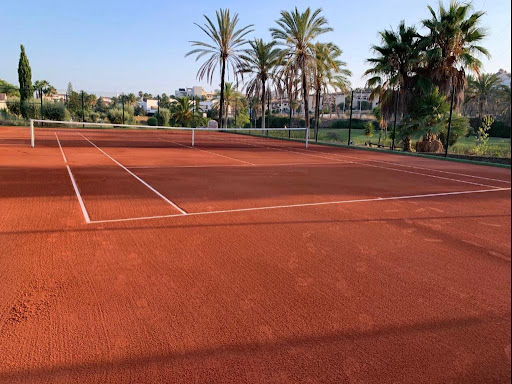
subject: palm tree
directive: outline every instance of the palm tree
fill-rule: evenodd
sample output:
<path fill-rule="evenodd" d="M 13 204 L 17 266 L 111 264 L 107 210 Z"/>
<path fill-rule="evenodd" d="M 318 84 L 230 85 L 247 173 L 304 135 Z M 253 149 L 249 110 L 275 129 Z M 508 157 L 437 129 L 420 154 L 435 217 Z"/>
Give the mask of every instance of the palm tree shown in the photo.
<path fill-rule="evenodd" d="M 34 84 L 34 89 L 36 90 L 38 99 L 39 98 L 41 98 L 43 94 L 46 94 L 47 90 L 50 86 L 50 84 L 48 81 L 44 80 L 37 80 Z"/>
<path fill-rule="evenodd" d="M 426 49 L 425 62 L 425 71 L 434 84 L 446 97 L 452 93 L 452 86 L 456 86 L 455 108 L 461 107 L 464 98 L 464 91 L 466 83 L 466 70 L 472 71 L 478 75 L 483 63 L 475 56 L 480 55 L 490 57 L 488 50 L 479 44 L 486 36 L 486 32 L 479 25 L 485 12 L 477 12 L 470 14 L 472 7 L 470 3 L 462 3 L 452 0 L 447 9 L 441 2 L 437 13 L 430 5 L 428 8 L 431 14 L 431 18 L 422 21 L 422 25 L 429 30 L 429 34 L 422 39 L 422 46 Z"/>
<path fill-rule="evenodd" d="M 398 90 L 399 103 L 398 108 L 398 113 L 402 115 L 407 113 L 407 107 L 413 98 L 412 93 L 413 84 L 415 80 L 417 69 L 420 63 L 420 36 L 415 27 L 407 27 L 404 21 L 400 21 L 397 31 L 391 30 L 386 30 L 379 32 L 381 39 L 381 46 L 375 45 L 371 48 L 377 56 L 366 60 L 372 66 L 363 74 L 370 77 L 367 82 L 367 86 L 373 89 L 371 99 L 378 97 L 382 108 L 382 112 L 385 119 L 389 119 L 393 113 L 395 101 L 395 97 L 394 90 Z"/>
<path fill-rule="evenodd" d="M 223 120 L 223 124 L 219 126 L 228 128 L 229 115 L 228 117 L 230 106 L 236 109 L 242 105 L 243 95 L 237 90 L 237 86 L 230 82 L 226 82 L 224 89 L 224 99 Z M 220 89 L 217 93 L 217 99 L 213 101 L 216 105 L 216 109 L 220 109 L 220 96 L 221 92 Z"/>
<path fill-rule="evenodd" d="M 373 114 L 379 126 L 379 138 L 378 145 L 380 148 L 382 136 L 383 130 L 384 132 L 384 138 L 386 138 L 387 134 L 387 123 L 382 114 L 381 106 L 380 105 L 373 109 Z"/>
<path fill-rule="evenodd" d="M 498 96 L 498 101 L 499 113 L 502 115 L 506 116 L 506 120 L 510 122 L 511 102 L 511 87 L 506 85 L 501 85 L 499 89 Z"/>
<path fill-rule="evenodd" d="M 467 77 L 468 85 L 468 91 L 466 96 L 465 103 L 476 101 L 478 105 L 478 115 L 479 119 L 482 119 L 484 112 L 484 108 L 487 104 L 491 96 L 495 95 L 499 89 L 501 82 L 500 78 L 495 74 L 481 74 L 480 76 L 474 77 L 470 75 Z"/>
<path fill-rule="evenodd" d="M 192 101 L 188 97 L 178 98 L 176 103 L 172 104 L 170 116 L 171 120 L 177 124 L 183 127 L 188 127 L 194 118 L 194 106 Z"/>
<path fill-rule="evenodd" d="M 275 69 L 280 62 L 280 51 L 275 48 L 276 42 L 265 43 L 262 39 L 257 39 L 249 42 L 251 48 L 246 50 L 242 58 L 246 62 L 240 71 L 243 74 L 250 74 L 251 78 L 245 86 L 247 95 L 260 96 L 263 107 L 262 110 L 262 119 L 261 128 L 265 128 L 265 117 L 267 92 L 267 81 L 275 79 Z"/>
<path fill-rule="evenodd" d="M 208 43 L 197 41 L 192 41 L 192 46 L 196 48 L 186 54 L 186 57 L 192 55 L 196 55 L 196 61 L 208 55 L 207 59 L 201 66 L 197 74 L 199 81 L 206 77 L 210 84 L 212 83 L 214 74 L 219 64 L 221 73 L 219 120 L 219 126 L 222 126 L 224 106 L 224 93 L 226 73 L 230 66 L 236 78 L 239 70 L 243 63 L 240 57 L 241 52 L 241 48 L 246 42 L 245 38 L 252 30 L 252 25 L 237 29 L 239 18 L 237 13 L 232 18 L 229 9 L 221 9 L 216 12 L 217 25 L 214 24 L 211 19 L 204 15 L 206 22 L 203 26 L 196 24 L 209 38 L 212 42 Z"/>
<path fill-rule="evenodd" d="M 292 12 L 282 11 L 281 16 L 276 22 L 278 26 L 277 28 L 271 28 L 272 37 L 286 47 L 282 51 L 282 61 L 285 66 L 293 67 L 298 74 L 300 71 L 306 126 L 309 135 L 310 124 L 309 119 L 309 96 L 311 71 L 315 61 L 315 57 L 314 40 L 323 34 L 333 30 L 329 26 L 326 18 L 320 15 L 322 11 L 320 8 L 313 11 L 308 7 L 304 12 L 299 12 L 296 7 Z"/>
<path fill-rule="evenodd" d="M 345 68 L 346 63 L 338 59 L 342 53 L 341 49 L 333 43 L 317 43 L 315 46 L 315 64 L 313 76 L 313 87 L 316 93 L 315 112 L 315 141 L 318 137 L 321 98 L 322 92 L 326 93 L 331 86 L 336 90 L 347 91 L 349 84 L 347 76 L 351 76 L 351 72 Z"/>

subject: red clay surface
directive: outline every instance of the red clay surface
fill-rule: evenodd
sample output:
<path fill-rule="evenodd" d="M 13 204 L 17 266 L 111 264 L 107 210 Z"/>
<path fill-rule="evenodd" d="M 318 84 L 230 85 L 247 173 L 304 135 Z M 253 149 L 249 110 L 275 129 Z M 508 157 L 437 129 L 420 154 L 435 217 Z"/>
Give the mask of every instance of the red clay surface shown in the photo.
<path fill-rule="evenodd" d="M 301 144 L 226 134 L 196 136 L 198 146 L 193 150 L 187 133 L 83 130 L 79 131 L 105 154 L 71 129 L 37 129 L 36 148 L 29 148 L 28 128 L 0 128 L 0 383 L 506 383 L 511 381 L 511 217 L 510 170 L 498 168 L 314 145 L 306 151 Z M 92 224 L 86 222 L 66 166 L 70 167 Z M 58 146 L 59 137 L 67 163 Z M 139 182 L 127 169 L 146 183 Z"/>

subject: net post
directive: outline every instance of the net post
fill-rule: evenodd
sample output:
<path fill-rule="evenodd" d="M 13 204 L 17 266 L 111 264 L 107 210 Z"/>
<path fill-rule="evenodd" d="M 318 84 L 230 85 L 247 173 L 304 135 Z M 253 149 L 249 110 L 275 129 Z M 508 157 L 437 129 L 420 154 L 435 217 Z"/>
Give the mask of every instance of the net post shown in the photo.
<path fill-rule="evenodd" d="M 196 129 L 192 128 L 192 147 L 196 146 L 195 145 L 195 130 Z"/>
<path fill-rule="evenodd" d="M 30 129 L 31 143 L 31 147 L 34 148 L 35 146 L 35 141 L 34 128 L 34 124 L 32 119 L 30 119 Z"/>
<path fill-rule="evenodd" d="M 306 136 L 305 145 L 306 149 L 308 148 L 309 144 L 309 128 L 306 128 Z"/>

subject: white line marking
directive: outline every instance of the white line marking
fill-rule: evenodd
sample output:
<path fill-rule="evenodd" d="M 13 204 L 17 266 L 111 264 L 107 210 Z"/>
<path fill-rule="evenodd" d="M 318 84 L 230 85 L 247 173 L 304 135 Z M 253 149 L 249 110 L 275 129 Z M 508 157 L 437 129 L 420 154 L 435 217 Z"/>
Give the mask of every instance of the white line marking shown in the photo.
<path fill-rule="evenodd" d="M 460 173 L 447 171 L 436 169 L 432 169 L 423 167 L 407 165 L 389 161 L 386 161 L 367 159 L 362 160 L 366 161 L 392 165 L 409 168 L 424 170 L 441 173 L 473 178 L 490 181 L 502 182 L 503 183 L 511 184 L 511 182 L 504 180 L 478 176 Z M 320 151 L 316 151 L 312 149 L 309 150 L 318 153 L 326 153 L 345 158 L 350 158 L 360 160 L 362 159 L 356 157 L 334 153 Z"/>
<path fill-rule="evenodd" d="M 62 147 L 61 144 L 61 143 L 58 136 L 56 132 L 55 133 L 55 134 L 59 147 L 65 163 L 68 164 L 68 162 Z"/>
<path fill-rule="evenodd" d="M 160 164 L 162 165 L 143 166 L 139 166 L 127 167 L 130 169 L 151 169 L 174 168 L 213 168 L 217 167 L 236 168 L 247 168 L 247 165 L 230 164 L 226 164 L 210 165 L 212 164 L 204 165 L 170 165 Z M 272 164 L 274 163 L 262 164 L 255 164 L 251 167 L 282 167 L 289 166 L 312 165 L 316 165 L 320 166 L 327 165 L 339 165 L 339 162 L 328 162 L 324 163 L 316 162 L 311 163 L 307 162 L 300 162 L 296 163 L 280 163 Z"/>
<path fill-rule="evenodd" d="M 319 206 L 336 205 L 356 203 L 389 201 L 394 200 L 403 200 L 450 196 L 472 194 L 505 191 L 510 191 L 512 188 L 500 188 L 498 189 L 450 192 L 430 194 L 390 197 L 339 201 L 298 204 L 249 208 L 203 212 L 188 213 L 186 216 L 197 216 L 221 214 L 243 212 L 260 211 L 280 209 L 308 207 Z M 151 220 L 178 217 L 183 217 L 183 215 L 162 215 L 160 216 L 143 217 L 120 219 L 93 221 L 92 224 L 112 223 L 134 221 Z"/>
<path fill-rule="evenodd" d="M 115 163 L 126 171 L 136 179 L 161 198 L 180 212 L 181 212 L 181 215 L 187 215 L 187 212 L 182 209 L 158 191 L 143 180 L 135 174 L 104 151 L 80 133 L 77 133 L 81 136 L 100 151 L 109 158 Z"/>
<path fill-rule="evenodd" d="M 82 198 L 75 180 L 70 168 L 69 165 L 66 165 L 72 184 L 78 199 L 83 215 L 85 219 L 86 223 L 91 223 L 91 221 Z"/>
<path fill-rule="evenodd" d="M 479 222 L 479 224 L 487 226 L 496 227 L 501 227 L 501 225 L 497 224 L 487 223 L 483 222 Z"/>
<path fill-rule="evenodd" d="M 445 180 L 478 186 L 482 187 L 491 188 L 499 188 L 494 186 L 455 179 L 439 176 L 432 175 L 423 173 L 415 172 L 392 168 L 380 166 L 353 161 L 345 161 L 330 157 L 315 155 L 308 153 L 303 152 L 293 151 L 286 150 L 286 151 L 305 155 L 318 157 L 331 160 L 335 160 L 343 163 L 356 164 L 365 166 L 370 167 L 390 170 L 392 171 L 405 173 L 423 176 L 444 180 Z M 319 153 L 324 153 L 322 152 L 316 151 L 309 149 L 306 151 L 313 151 Z M 339 155 L 335 154 L 335 156 L 343 157 L 343 155 Z M 284 149 L 278 148 L 273 149 L 280 150 Z M 274 147 L 263 147 L 266 148 L 272 148 Z"/>
<path fill-rule="evenodd" d="M 242 160 L 223 155 L 210 151 L 190 146 L 178 143 L 167 139 L 161 138 L 159 138 L 160 140 L 168 142 L 177 145 L 194 150 L 198 150 L 224 158 L 236 161 L 243 163 L 247 165 L 255 165 L 255 164 Z"/>

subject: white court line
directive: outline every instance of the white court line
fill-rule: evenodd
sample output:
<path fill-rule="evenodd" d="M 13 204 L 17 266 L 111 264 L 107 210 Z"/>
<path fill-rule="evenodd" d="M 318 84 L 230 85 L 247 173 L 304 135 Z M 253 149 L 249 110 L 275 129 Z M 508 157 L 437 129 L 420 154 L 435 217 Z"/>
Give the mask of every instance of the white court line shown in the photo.
<path fill-rule="evenodd" d="M 75 180 L 70 168 L 69 165 L 66 165 L 72 184 L 78 199 L 83 215 L 85 219 L 86 223 L 91 223 L 91 221 L 82 198 Z"/>
<path fill-rule="evenodd" d="M 264 146 L 258 146 L 264 148 L 279 150 L 310 156 L 322 158 L 332 160 L 338 161 L 341 163 L 356 164 L 376 168 L 384 169 L 393 171 L 423 176 L 444 180 L 472 185 L 489 188 L 497 188 L 499 187 L 489 185 L 462 180 L 450 178 L 422 173 L 393 168 L 386 167 L 369 164 L 360 162 L 352 161 L 339 160 L 335 158 L 331 157 L 322 156 L 314 155 L 310 153 L 286 150 L 279 148 Z M 310 149 L 303 151 L 311 151 Z M 320 153 L 324 153 L 316 151 L 314 152 Z M 342 155 L 334 155 L 337 156 L 344 156 Z M 248 143 L 247 143 L 249 145 L 253 145 Z"/>
<path fill-rule="evenodd" d="M 80 206 L 86 223 L 90 223 L 91 221 L 83 200 L 79 191 L 77 184 L 70 168 L 66 157 L 56 132 L 55 131 L 55 135 L 62 155 L 69 175 Z"/>
<path fill-rule="evenodd" d="M 213 168 L 217 167 L 232 168 L 247 168 L 250 166 L 244 165 L 233 164 L 205 165 L 167 165 L 161 164 L 163 165 L 143 166 L 139 166 L 127 167 L 130 169 L 150 169 L 173 168 Z M 282 167 L 287 166 L 310 165 L 316 165 L 320 166 L 325 165 L 339 165 L 339 162 L 328 162 L 324 163 L 316 162 L 300 162 L 296 163 L 278 163 L 274 164 L 270 163 L 266 164 L 255 164 L 249 167 Z"/>
<path fill-rule="evenodd" d="M 59 147 L 65 163 L 68 164 L 68 162 L 64 152 L 60 141 L 58 136 L 56 132 L 55 133 L 55 134 Z"/>
<path fill-rule="evenodd" d="M 197 150 L 205 152 L 211 154 L 228 159 L 229 159 L 243 163 L 247 165 L 255 165 L 255 164 L 242 160 L 223 155 L 221 155 L 217 153 L 202 149 L 182 144 L 181 144 L 167 139 L 161 138 L 158 139 L 164 141 L 194 150 Z"/>
<path fill-rule="evenodd" d="M 194 216 L 198 216 L 246 212 L 271 210 L 280 209 L 335 205 L 359 203 L 372 202 L 378 202 L 394 200 L 403 200 L 427 198 L 461 195 L 506 191 L 510 191 L 512 188 L 500 188 L 498 189 L 450 192 L 418 195 L 400 196 L 381 198 L 377 198 L 339 201 L 287 205 L 271 206 L 225 210 L 202 212 L 188 213 L 186 217 Z M 93 221 L 91 224 L 99 224 L 138 221 L 150 220 L 179 217 L 184 217 L 184 215 L 163 215 L 159 216 L 120 219 Z"/>
<path fill-rule="evenodd" d="M 354 156 L 351 156 L 334 153 L 328 152 L 316 151 L 312 149 L 308 149 L 311 151 L 317 153 L 327 153 L 336 156 L 346 158 L 356 159 L 362 161 L 366 161 L 379 163 L 392 165 L 409 168 L 424 170 L 442 173 L 446 174 L 450 174 L 458 176 L 474 178 L 483 180 L 501 182 L 501 183 L 512 184 L 510 181 L 485 177 L 454 172 L 447 171 L 436 169 L 432 169 L 423 167 L 407 165 L 393 162 L 389 161 L 376 160 L 366 159 L 362 160 Z"/>
<path fill-rule="evenodd" d="M 115 163 L 126 171 L 136 179 L 157 195 L 180 212 L 181 212 L 181 215 L 187 215 L 187 212 L 185 211 L 158 191 L 143 180 L 135 174 L 104 151 L 91 141 L 85 137 L 85 136 L 78 132 L 79 135 L 81 136 L 100 151 L 109 158 Z"/>

